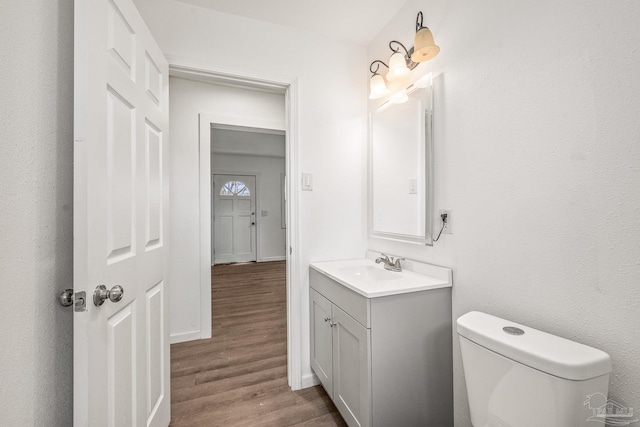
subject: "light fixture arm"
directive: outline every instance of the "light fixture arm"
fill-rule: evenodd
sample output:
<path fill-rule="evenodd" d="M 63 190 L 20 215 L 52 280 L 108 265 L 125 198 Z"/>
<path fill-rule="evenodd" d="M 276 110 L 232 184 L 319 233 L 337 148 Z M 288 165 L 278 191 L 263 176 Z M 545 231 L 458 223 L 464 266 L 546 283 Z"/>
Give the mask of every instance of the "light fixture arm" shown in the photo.
<path fill-rule="evenodd" d="M 393 45 L 394 43 L 400 46 L 405 52 L 405 56 L 409 56 L 409 51 L 401 42 L 394 40 L 393 40 L 389 42 L 389 48 L 395 53 L 399 52 L 400 48 L 398 47 L 394 49 Z"/>
<path fill-rule="evenodd" d="M 380 74 L 378 73 L 380 66 L 380 64 L 384 65 L 386 68 L 390 68 L 389 67 L 387 64 L 380 60 L 374 60 L 370 65 L 370 71 L 374 76 Z M 375 70 L 373 69 L 374 63 L 376 66 Z"/>
<path fill-rule="evenodd" d="M 417 16 L 416 21 L 416 32 L 423 28 L 428 28 L 423 25 L 423 15 L 421 11 L 420 11 Z"/>

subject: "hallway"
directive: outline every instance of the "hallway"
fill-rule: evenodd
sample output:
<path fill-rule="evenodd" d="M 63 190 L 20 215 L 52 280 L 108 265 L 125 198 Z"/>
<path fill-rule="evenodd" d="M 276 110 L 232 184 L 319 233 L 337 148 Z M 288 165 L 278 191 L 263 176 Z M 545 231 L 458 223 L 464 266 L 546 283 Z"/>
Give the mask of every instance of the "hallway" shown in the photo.
<path fill-rule="evenodd" d="M 219 265 L 212 268 L 212 338 L 171 345 L 171 393 L 172 426 L 345 426 L 321 385 L 292 393 L 287 384 L 285 261 L 277 262 Z"/>

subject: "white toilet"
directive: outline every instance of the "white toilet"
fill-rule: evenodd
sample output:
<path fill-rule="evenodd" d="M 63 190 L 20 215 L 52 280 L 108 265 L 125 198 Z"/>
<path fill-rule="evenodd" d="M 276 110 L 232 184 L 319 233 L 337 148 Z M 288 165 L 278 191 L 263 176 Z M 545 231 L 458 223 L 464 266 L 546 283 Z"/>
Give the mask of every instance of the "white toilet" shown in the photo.
<path fill-rule="evenodd" d="M 600 424 L 586 421 L 598 410 L 593 405 L 606 404 L 609 376 L 612 368 L 610 358 L 605 352 L 531 328 L 480 312 L 470 312 L 457 319 L 457 325 L 472 423 L 474 427 L 573 427 L 592 426 Z"/>

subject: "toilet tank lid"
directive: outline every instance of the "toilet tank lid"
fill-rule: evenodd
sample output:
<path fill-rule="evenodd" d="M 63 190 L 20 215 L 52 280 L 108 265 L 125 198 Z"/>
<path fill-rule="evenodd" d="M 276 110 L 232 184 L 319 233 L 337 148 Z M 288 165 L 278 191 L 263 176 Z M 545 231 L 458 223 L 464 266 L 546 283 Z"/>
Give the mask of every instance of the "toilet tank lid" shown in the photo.
<path fill-rule="evenodd" d="M 612 369 L 611 361 L 608 354 L 600 350 L 519 324 L 484 313 L 473 311 L 458 318 L 457 323 L 458 334 L 481 346 L 515 361 L 555 376 L 570 380 L 586 380 L 610 373 Z M 517 329 L 508 329 L 511 333 L 505 332 L 504 327 L 511 327 Z"/>

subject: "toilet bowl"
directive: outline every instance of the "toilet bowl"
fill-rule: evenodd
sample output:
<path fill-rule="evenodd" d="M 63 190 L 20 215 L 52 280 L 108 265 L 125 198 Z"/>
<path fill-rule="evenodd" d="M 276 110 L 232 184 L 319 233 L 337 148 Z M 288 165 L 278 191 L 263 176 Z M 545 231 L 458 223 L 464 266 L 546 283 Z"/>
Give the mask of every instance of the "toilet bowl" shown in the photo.
<path fill-rule="evenodd" d="M 461 316 L 457 322 L 457 326 L 472 424 L 476 427 L 579 427 L 594 426 L 593 422 L 586 421 L 593 415 L 595 402 L 590 401 L 591 396 L 597 396 L 606 403 L 611 362 L 610 357 L 603 351 L 490 315 L 474 311 Z"/>

